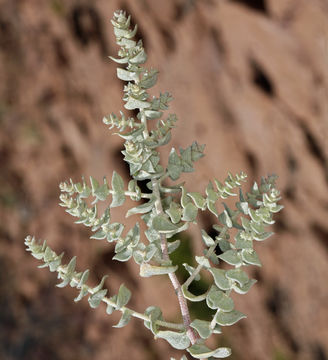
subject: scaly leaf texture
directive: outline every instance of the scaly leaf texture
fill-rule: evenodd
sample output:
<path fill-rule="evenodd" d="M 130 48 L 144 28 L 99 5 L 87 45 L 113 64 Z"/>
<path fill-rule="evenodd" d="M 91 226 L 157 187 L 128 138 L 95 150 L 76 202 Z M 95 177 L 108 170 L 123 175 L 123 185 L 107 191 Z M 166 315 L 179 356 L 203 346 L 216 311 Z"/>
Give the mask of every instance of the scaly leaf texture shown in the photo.
<path fill-rule="evenodd" d="M 127 261 L 132 258 L 140 267 L 140 277 L 168 275 L 178 298 L 183 324 L 165 322 L 160 308 L 150 305 L 143 314 L 126 307 L 132 293 L 122 284 L 117 293 L 107 298 L 107 289 L 103 288 L 106 278 L 105 276 L 94 289 L 87 285 L 89 271 L 77 272 L 75 256 L 66 266 L 61 263 L 63 254 L 58 255 L 44 243 L 40 243 L 30 236 L 26 238 L 25 244 L 34 257 L 44 262 L 41 266 L 57 272 L 61 288 L 69 284 L 80 291 L 74 301 L 79 301 L 87 295 L 90 307 L 95 308 L 103 302 L 107 304 L 106 313 L 110 314 L 116 309 L 123 314 L 115 327 L 125 326 L 132 317 L 140 318 L 155 337 L 164 339 L 177 349 L 186 349 L 195 359 L 224 358 L 230 355 L 230 349 L 222 348 L 211 350 L 203 342 L 213 334 L 221 334 L 221 326 L 231 326 L 246 316 L 234 308 L 234 303 L 230 295 L 232 291 L 243 294 L 248 292 L 256 280 L 250 279 L 241 267 L 252 265 L 261 266 L 261 262 L 253 246 L 253 240 L 262 241 L 273 235 L 266 227 L 274 223 L 273 214 L 281 210 L 279 191 L 275 187 L 275 175 L 262 179 L 260 184 L 255 183 L 250 191 L 244 195 L 241 188 L 247 177 L 244 172 L 234 175 L 230 173 L 222 183 L 216 179 L 208 184 L 203 194 L 187 190 L 184 183 L 167 185 L 163 182 L 169 177 L 174 183 L 182 174 L 194 171 L 194 163 L 204 156 L 204 146 L 194 142 L 186 148 L 172 149 L 169 155 L 166 167 L 162 165 L 158 148 L 169 143 L 177 118 L 175 114 L 169 114 L 165 119 L 164 114 L 173 98 L 168 92 L 162 92 L 156 97 L 147 93 L 158 81 L 158 70 L 144 67 L 147 57 L 142 40 L 134 40 L 138 26 L 131 27 L 131 18 L 123 11 L 115 11 L 112 21 L 116 42 L 119 46 L 118 58 L 110 58 L 121 66 L 117 70 L 117 77 L 125 82 L 123 99 L 125 109 L 134 111 L 135 115 L 127 117 L 122 111 L 119 115 L 111 114 L 102 118 L 105 124 L 124 140 L 123 160 L 128 163 L 131 177 L 127 187 L 119 174 L 114 172 L 109 183 L 105 177 L 101 184 L 91 176 L 89 184 L 82 177 L 82 182 L 75 183 L 71 180 L 60 184 L 60 204 L 68 213 L 77 218 L 76 222 L 91 228 L 93 239 L 106 241 L 114 244 L 115 255 L 112 260 Z M 168 243 L 167 239 L 188 229 L 190 224 L 197 224 L 198 211 L 210 211 L 218 221 L 212 226 L 219 234 L 215 237 L 209 236 L 204 229 L 199 232 L 204 245 L 204 253 L 195 257 L 194 264 L 173 264 L 169 255 L 180 246 L 179 239 Z M 111 221 L 111 211 L 125 203 L 126 197 L 134 201 L 147 200 L 127 210 L 126 217 L 139 215 L 146 225 L 145 240 L 141 239 L 139 222 L 126 232 L 124 224 Z M 187 300 L 194 302 L 204 301 L 207 307 L 215 312 L 211 321 L 190 318 Z M 199 281 L 201 270 L 210 272 L 212 282 L 203 294 L 193 295 L 188 288 L 193 281 Z M 235 210 L 225 205 L 218 211 L 217 200 L 239 195 Z M 175 273 L 179 265 L 183 265 L 190 275 L 182 287 Z M 108 202 L 103 214 L 98 215 L 97 202 Z M 144 179 L 149 192 L 143 193 L 137 183 Z M 218 246 L 223 253 L 217 257 L 214 249 Z M 223 270 L 218 267 L 221 261 L 227 264 Z M 236 235 L 231 239 L 232 229 Z"/>

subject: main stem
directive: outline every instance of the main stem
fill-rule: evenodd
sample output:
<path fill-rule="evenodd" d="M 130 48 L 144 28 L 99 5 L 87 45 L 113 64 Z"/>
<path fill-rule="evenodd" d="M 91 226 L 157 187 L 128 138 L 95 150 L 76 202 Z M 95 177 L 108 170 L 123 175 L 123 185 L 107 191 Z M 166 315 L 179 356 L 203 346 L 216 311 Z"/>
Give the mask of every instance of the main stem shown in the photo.
<path fill-rule="evenodd" d="M 181 285 L 175 273 L 169 273 L 169 277 L 178 298 L 180 308 L 182 316 L 183 322 L 185 326 L 187 334 L 192 344 L 195 344 L 197 340 L 197 337 L 190 325 L 191 320 L 188 307 L 187 302 L 183 295 Z M 157 199 L 156 202 L 156 210 L 158 215 L 164 214 L 162 206 L 160 193 L 159 188 L 159 182 L 157 179 L 153 179 L 152 182 L 153 192 Z M 170 260 L 168 252 L 168 246 L 166 237 L 164 234 L 160 234 L 162 255 L 164 260 Z"/>
<path fill-rule="evenodd" d="M 182 317 L 184 325 L 186 329 L 187 336 L 188 336 L 192 344 L 195 344 L 197 340 L 197 337 L 190 325 L 191 320 L 188 307 L 187 302 L 183 295 L 181 285 L 175 273 L 170 273 L 169 276 L 171 282 L 177 295 Z M 156 207 L 156 211 L 158 215 L 164 214 L 162 205 L 161 201 L 161 197 L 159 189 L 159 179 L 152 179 L 152 183 L 153 193 L 156 197 L 156 201 L 155 205 Z M 162 255 L 164 260 L 170 260 L 168 252 L 168 246 L 166 237 L 164 234 L 160 234 L 161 246 Z M 149 133 L 147 125 L 147 120 L 143 110 L 139 109 L 141 116 L 141 122 L 144 126 L 143 135 L 145 139 L 149 136 Z"/>

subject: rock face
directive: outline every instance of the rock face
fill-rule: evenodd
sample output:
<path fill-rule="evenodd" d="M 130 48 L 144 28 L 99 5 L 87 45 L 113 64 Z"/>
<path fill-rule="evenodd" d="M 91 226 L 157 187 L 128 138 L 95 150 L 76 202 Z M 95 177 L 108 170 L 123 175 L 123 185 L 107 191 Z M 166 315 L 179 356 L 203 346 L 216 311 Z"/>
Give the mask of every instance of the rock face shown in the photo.
<path fill-rule="evenodd" d="M 111 273 L 110 289 L 116 291 L 122 279 L 134 294 L 133 305 L 141 311 L 151 304 L 161 305 L 172 319 L 176 316 L 174 292 L 166 281 L 140 280 L 133 264 L 111 262 L 112 247 L 88 239 L 88 231 L 76 225 L 57 205 L 58 183 L 70 177 L 77 181 L 82 174 L 100 179 L 115 170 L 128 176 L 120 155 L 122 142 L 105 130 L 101 120 L 104 115 L 122 109 L 122 83 L 116 79 L 116 65 L 106 57 L 117 52 L 109 19 L 117 8 L 126 9 L 140 26 L 138 35 L 143 37 L 149 57 L 148 65 L 160 69 L 160 75 L 156 91 L 170 91 L 175 98 L 170 109 L 181 118 L 173 134 L 173 147 L 188 147 L 193 140 L 206 144 L 207 156 L 197 164 L 195 174 L 185 178 L 188 189 L 203 191 L 209 179 L 225 177 L 228 171 L 234 173 L 244 170 L 249 176 L 250 183 L 269 173 L 277 173 L 285 207 L 274 227 L 276 235 L 266 243 L 258 244 L 257 250 L 264 265 L 254 276 L 260 281 L 246 296 L 235 296 L 236 307 L 249 318 L 226 330 L 220 342 L 233 347 L 233 359 L 247 360 L 292 359 L 324 360 L 328 358 L 328 289 L 327 285 L 328 263 L 328 149 L 327 145 L 328 125 L 328 37 L 327 2 L 323 0 L 300 1 L 294 0 L 220 0 L 125 1 L 1 0 L 0 5 L 0 211 L 0 353 L 2 359 L 164 359 L 178 355 L 162 340 L 155 341 L 136 319 L 121 331 L 110 327 L 118 319 L 104 316 L 103 308 L 93 312 L 86 304 L 73 305 L 74 291 L 55 289 L 53 275 L 36 269 L 36 262 L 24 252 L 23 239 L 28 232 L 46 238 L 59 251 L 78 255 L 78 267 L 92 269 L 95 283 L 104 273 Z M 200 218 L 201 227 L 209 228 L 213 218 Z M 194 248 L 200 250 L 198 235 L 195 231 Z M 163 293 L 173 300 L 163 301 Z"/>

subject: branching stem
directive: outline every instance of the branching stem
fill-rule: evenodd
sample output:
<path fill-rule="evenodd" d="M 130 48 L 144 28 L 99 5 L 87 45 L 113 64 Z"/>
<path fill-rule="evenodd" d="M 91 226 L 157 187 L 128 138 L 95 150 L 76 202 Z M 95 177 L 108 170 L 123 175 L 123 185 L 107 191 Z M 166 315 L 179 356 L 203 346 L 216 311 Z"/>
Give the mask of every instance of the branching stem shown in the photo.
<path fill-rule="evenodd" d="M 187 303 L 182 291 L 181 285 L 175 273 L 169 273 L 169 277 L 178 298 L 179 304 L 184 325 L 186 329 L 189 338 L 192 344 L 195 344 L 197 340 L 197 337 L 190 325 L 191 321 L 190 315 Z M 155 204 L 157 213 L 159 215 L 164 214 L 162 206 L 160 194 L 159 189 L 159 181 L 153 178 L 152 182 L 153 192 L 157 200 Z M 164 234 L 160 234 L 161 244 L 161 248 L 163 256 L 163 260 L 170 260 L 168 253 L 168 248 L 166 236 Z"/>
<path fill-rule="evenodd" d="M 113 308 L 122 312 L 129 311 L 133 317 L 135 317 L 145 321 L 151 321 L 149 316 L 145 315 L 125 306 L 121 307 L 120 309 L 116 309 L 117 307 L 116 302 L 109 299 L 109 298 L 105 297 L 101 300 L 108 305 L 112 306 Z M 176 330 L 180 330 L 180 331 L 185 329 L 185 325 L 183 324 L 179 324 L 175 323 L 167 322 L 163 320 L 157 320 L 156 323 L 159 326 L 169 328 Z M 59 276 L 66 274 L 66 268 L 62 266 L 59 266 L 57 270 L 59 274 Z M 81 280 L 74 276 L 73 277 L 71 281 L 72 282 L 76 285 L 78 285 L 80 281 Z M 86 285 L 83 286 L 87 286 L 87 290 L 89 294 L 94 294 L 95 292 L 92 288 Z"/>

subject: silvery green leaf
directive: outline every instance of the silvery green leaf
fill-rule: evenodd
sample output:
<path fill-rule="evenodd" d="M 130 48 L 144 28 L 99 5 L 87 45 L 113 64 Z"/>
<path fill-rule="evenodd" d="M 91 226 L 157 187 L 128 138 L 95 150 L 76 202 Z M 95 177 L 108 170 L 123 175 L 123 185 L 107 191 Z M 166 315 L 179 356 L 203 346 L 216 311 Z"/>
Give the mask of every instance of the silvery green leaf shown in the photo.
<path fill-rule="evenodd" d="M 107 234 L 107 240 L 108 242 L 112 242 L 118 239 L 121 235 L 124 229 L 124 225 L 119 223 L 113 223 L 107 226 L 107 228 L 108 233 Z"/>
<path fill-rule="evenodd" d="M 220 248 L 222 252 L 225 252 L 231 249 L 231 244 L 228 240 L 220 238 L 221 237 L 216 237 L 216 239 Z"/>
<path fill-rule="evenodd" d="M 242 286 L 240 284 L 236 283 L 234 283 L 232 287 L 234 291 L 238 293 L 239 294 L 246 294 L 250 289 L 250 288 L 258 281 L 254 279 L 250 279 L 247 283 Z"/>
<path fill-rule="evenodd" d="M 107 305 L 106 310 L 106 314 L 110 315 L 115 309 L 116 311 L 116 306 L 108 304 Z M 117 299 L 117 295 L 113 295 L 109 300 L 111 300 L 111 302 L 116 304 Z"/>
<path fill-rule="evenodd" d="M 74 302 L 78 302 L 79 301 L 85 296 L 88 294 L 88 287 L 83 285 L 81 288 L 81 289 L 78 296 L 75 299 L 74 297 Z"/>
<path fill-rule="evenodd" d="M 122 68 L 117 68 L 117 77 L 122 80 L 125 81 L 138 81 L 139 79 L 139 77 L 137 73 L 135 72 L 129 71 Z"/>
<path fill-rule="evenodd" d="M 211 334 L 212 333 L 211 324 L 209 321 L 199 320 L 201 319 L 196 319 L 189 325 L 196 330 L 202 339 L 207 339 Z"/>
<path fill-rule="evenodd" d="M 262 265 L 260 260 L 255 250 L 251 249 L 245 249 L 241 251 L 241 256 L 244 261 L 249 264 L 254 265 L 261 267 Z"/>
<path fill-rule="evenodd" d="M 168 254 L 171 254 L 172 253 L 180 246 L 181 242 L 179 239 L 177 240 L 176 240 L 172 242 L 168 242 Z"/>
<path fill-rule="evenodd" d="M 171 186 L 164 186 L 160 184 L 160 189 L 161 193 L 179 193 L 181 192 L 181 188 L 184 184 L 184 182 Z"/>
<path fill-rule="evenodd" d="M 255 233 L 253 236 L 254 240 L 261 241 L 263 241 L 267 239 L 275 233 L 272 232 L 263 232 L 265 233 L 257 234 Z"/>
<path fill-rule="evenodd" d="M 181 264 L 184 266 L 186 270 L 189 274 L 189 275 L 193 275 L 192 274 L 195 269 L 195 268 L 186 263 Z M 197 281 L 199 281 L 201 277 L 200 276 L 198 273 L 194 280 Z"/>
<path fill-rule="evenodd" d="M 76 265 L 76 256 L 74 256 L 70 261 L 68 265 L 67 264 L 66 273 L 68 275 L 72 275 L 74 273 Z"/>
<path fill-rule="evenodd" d="M 95 308 L 97 308 L 100 304 L 102 300 L 105 296 L 107 292 L 107 289 L 103 289 L 89 296 L 88 301 L 90 305 L 90 307 Z"/>
<path fill-rule="evenodd" d="M 223 311 L 224 312 L 228 312 L 232 311 L 234 307 L 234 303 L 233 300 L 222 291 L 217 288 L 216 286 L 212 286 L 206 298 L 207 304 L 211 309 L 219 309 Z"/>
<path fill-rule="evenodd" d="M 229 228 L 233 227 L 232 226 L 232 221 L 227 211 L 225 209 L 219 216 L 219 221 L 223 224 L 225 225 Z"/>
<path fill-rule="evenodd" d="M 208 269 L 208 268 L 212 267 L 211 266 L 207 258 L 204 257 L 206 256 L 195 256 L 195 259 L 198 264 Z"/>
<path fill-rule="evenodd" d="M 276 205 L 272 207 L 270 207 L 270 212 L 275 213 L 276 213 L 282 210 L 284 207 L 283 205 Z"/>
<path fill-rule="evenodd" d="M 250 231 L 250 220 L 244 217 L 241 217 L 241 220 L 243 228 L 247 231 Z"/>
<path fill-rule="evenodd" d="M 229 250 L 218 256 L 220 259 L 225 261 L 226 263 L 237 266 L 242 265 L 242 260 L 237 250 Z"/>
<path fill-rule="evenodd" d="M 249 214 L 252 220 L 257 223 L 261 223 L 262 222 L 261 219 L 257 213 L 257 210 L 251 209 L 250 207 L 249 212 Z"/>
<path fill-rule="evenodd" d="M 172 222 L 172 223 L 176 224 L 181 220 L 181 216 L 182 210 L 180 206 L 176 203 L 173 200 L 170 204 L 170 207 L 166 210 L 165 211 L 166 214 L 168 214 Z"/>
<path fill-rule="evenodd" d="M 186 333 L 180 333 L 167 330 L 169 331 L 158 331 L 156 335 L 156 337 L 164 339 L 174 348 L 180 350 L 186 349 L 190 344 L 190 341 Z"/>
<path fill-rule="evenodd" d="M 133 257 L 135 262 L 139 265 L 144 261 L 144 256 L 143 252 L 142 252 L 139 250 L 135 250 L 133 253 Z"/>
<path fill-rule="evenodd" d="M 92 190 L 92 194 L 94 194 L 94 192 L 98 189 L 99 185 L 98 181 L 91 176 L 90 177 L 90 181 Z"/>
<path fill-rule="evenodd" d="M 127 110 L 142 109 L 149 108 L 151 104 L 149 102 L 136 99 L 130 96 L 128 99 L 128 100 L 124 105 L 124 106 Z"/>
<path fill-rule="evenodd" d="M 148 277 L 156 275 L 162 275 L 171 273 L 175 272 L 178 268 L 178 266 L 154 266 L 147 263 L 142 263 L 140 267 L 140 276 L 143 277 Z"/>
<path fill-rule="evenodd" d="M 183 208 L 185 208 L 189 202 L 190 203 L 192 201 L 187 195 L 187 193 L 185 188 L 182 184 L 181 186 L 181 195 L 180 202 Z"/>
<path fill-rule="evenodd" d="M 158 215 L 154 217 L 152 221 L 152 225 L 153 227 L 157 232 L 166 234 L 171 233 L 177 230 L 179 227 L 178 225 L 174 224 L 164 215 Z"/>
<path fill-rule="evenodd" d="M 141 190 L 137 183 L 135 179 L 133 179 L 129 181 L 128 186 L 128 191 L 137 193 L 135 194 L 137 195 L 130 195 L 130 198 L 134 201 L 139 201 L 141 198 Z"/>
<path fill-rule="evenodd" d="M 210 268 L 209 271 L 213 276 L 216 286 L 222 290 L 229 290 L 231 287 L 231 281 L 225 276 L 226 274 L 226 270 L 215 268 Z"/>
<path fill-rule="evenodd" d="M 109 56 L 110 59 L 117 63 L 121 64 L 128 63 L 128 58 L 126 57 L 121 59 L 117 59 L 111 56 Z"/>
<path fill-rule="evenodd" d="M 124 133 L 115 133 L 118 135 L 122 138 L 126 140 L 132 140 L 136 138 L 140 135 L 141 135 L 144 129 L 144 128 L 143 124 L 136 129 L 131 130 L 130 132 Z"/>
<path fill-rule="evenodd" d="M 219 197 L 217 193 L 214 190 L 213 186 L 211 182 L 209 182 L 205 191 L 207 196 L 208 201 L 212 202 L 216 202 L 217 201 Z"/>
<path fill-rule="evenodd" d="M 197 216 L 198 211 L 197 207 L 190 202 L 186 206 L 183 210 L 183 215 L 182 220 L 185 221 L 191 222 L 195 221 L 195 220 Z"/>
<path fill-rule="evenodd" d="M 181 161 L 179 156 L 174 148 L 172 148 L 172 149 L 169 156 L 169 160 L 168 164 L 167 169 L 169 175 L 172 180 L 176 180 L 179 178 L 182 171 Z"/>
<path fill-rule="evenodd" d="M 146 203 L 140 205 L 136 207 L 132 208 L 126 213 L 126 217 L 128 217 L 135 214 L 143 214 L 147 213 L 152 210 L 153 207 L 157 198 L 153 197 Z"/>
<path fill-rule="evenodd" d="M 108 275 L 104 275 L 106 276 L 103 276 L 100 282 L 97 286 L 92 289 L 94 293 L 95 293 L 102 289 L 104 285 L 105 281 L 108 277 Z"/>
<path fill-rule="evenodd" d="M 207 199 L 206 200 L 207 207 L 217 218 L 219 214 L 218 213 L 214 202 L 212 202 Z"/>
<path fill-rule="evenodd" d="M 112 183 L 111 181 L 113 191 L 112 198 L 111 207 L 116 207 L 120 206 L 124 203 L 125 199 L 124 184 L 122 177 L 118 175 L 116 171 L 114 171 L 112 177 Z"/>
<path fill-rule="evenodd" d="M 242 286 L 246 284 L 249 280 L 248 276 L 245 272 L 240 269 L 232 269 L 226 271 L 226 277 L 232 280 L 237 282 Z"/>
<path fill-rule="evenodd" d="M 131 297 L 131 291 L 123 284 L 122 284 L 119 289 L 117 296 L 116 309 L 118 310 L 120 309 L 128 303 Z"/>
<path fill-rule="evenodd" d="M 206 359 L 210 357 L 217 358 L 225 358 L 231 355 L 231 350 L 228 348 L 224 347 L 218 348 L 214 350 L 209 349 L 208 347 L 202 344 L 195 344 L 190 347 L 187 350 L 190 354 L 193 357 L 197 359 Z"/>
<path fill-rule="evenodd" d="M 134 57 L 130 58 L 129 57 L 129 62 L 133 64 L 142 64 L 146 62 L 147 58 L 147 56 L 143 48 L 142 48 L 140 52 L 135 55 Z"/>
<path fill-rule="evenodd" d="M 221 311 L 216 314 L 215 319 L 218 324 L 222 326 L 230 326 L 234 324 L 240 320 L 247 317 L 246 316 L 246 315 L 236 310 L 232 310 L 234 311 L 226 312 L 221 312 Z"/>
<path fill-rule="evenodd" d="M 241 249 L 251 249 L 253 248 L 253 244 L 252 240 L 244 239 L 242 236 L 243 232 L 241 231 L 239 231 L 235 237 L 235 241 L 236 248 Z"/>
<path fill-rule="evenodd" d="M 136 45 L 136 41 L 123 37 L 118 40 L 117 39 L 117 44 L 121 46 L 122 47 L 126 47 L 128 49 L 134 48 Z"/>
<path fill-rule="evenodd" d="M 131 314 L 132 314 L 131 310 L 125 309 L 123 312 L 121 317 L 118 323 L 119 324 L 113 325 L 113 327 L 117 328 L 121 328 L 125 326 L 126 326 L 131 319 Z"/>
<path fill-rule="evenodd" d="M 203 294 L 199 295 L 195 295 L 190 292 L 184 284 L 181 288 L 182 288 L 183 295 L 184 297 L 192 302 L 199 302 L 205 300 L 208 292 L 206 292 Z"/>
<path fill-rule="evenodd" d="M 50 272 L 58 271 L 57 270 L 60 265 L 61 265 L 61 261 L 64 254 L 63 252 L 60 256 L 58 256 L 53 260 L 48 263 L 49 268 Z"/>
<path fill-rule="evenodd" d="M 79 289 L 85 284 L 88 279 L 89 275 L 89 270 L 85 270 L 82 275 L 77 286 L 78 290 Z"/>
<path fill-rule="evenodd" d="M 132 256 L 132 249 L 128 248 L 125 249 L 119 252 L 111 259 L 116 260 L 121 262 L 125 262 L 129 260 Z"/>
<path fill-rule="evenodd" d="M 255 233 L 260 235 L 264 233 L 265 231 L 265 229 L 263 223 L 256 223 L 252 221 L 250 223 L 250 227 Z"/>
<path fill-rule="evenodd" d="M 122 29 L 114 26 L 114 33 L 116 37 L 129 37 L 126 35 L 128 35 L 130 30 L 128 29 Z"/>
<path fill-rule="evenodd" d="M 149 262 L 154 256 L 158 250 L 155 244 L 152 243 L 148 245 L 147 246 L 145 250 L 144 262 Z"/>
<path fill-rule="evenodd" d="M 106 233 L 103 229 L 100 230 L 95 233 L 95 234 L 90 237 L 90 239 L 94 239 L 99 240 L 106 238 L 107 234 Z"/>
<path fill-rule="evenodd" d="M 247 202 L 245 201 L 239 201 L 241 202 L 237 202 L 236 205 L 237 207 L 243 214 L 248 215 L 249 211 L 249 207 Z"/>
<path fill-rule="evenodd" d="M 207 247 L 210 247 L 215 244 L 214 240 L 207 234 L 205 230 L 201 229 L 203 230 L 201 230 L 202 238 L 204 242 Z"/>
<path fill-rule="evenodd" d="M 151 120 L 153 119 L 157 119 L 161 117 L 163 113 L 164 112 L 152 110 L 145 110 L 144 113 L 147 119 Z"/>
<path fill-rule="evenodd" d="M 47 247 L 44 253 L 44 260 L 47 264 L 50 260 L 51 261 L 57 257 L 56 253 L 49 247 Z"/>
<path fill-rule="evenodd" d="M 195 205 L 199 208 L 203 210 L 207 209 L 206 208 L 206 200 L 200 193 L 196 192 L 193 192 L 186 194 L 191 197 Z"/>
<path fill-rule="evenodd" d="M 151 330 L 154 335 L 156 335 L 158 331 L 156 323 L 157 320 L 163 320 L 162 312 L 160 308 L 155 306 L 149 306 L 145 311 L 145 315 L 149 316 L 150 320 L 151 321 L 144 321 L 144 326 Z"/>
<path fill-rule="evenodd" d="M 131 247 L 134 248 L 136 247 L 139 242 L 140 238 L 140 227 L 138 222 L 137 222 L 134 227 L 130 229 L 126 237 L 125 241 L 129 241 Z"/>
<path fill-rule="evenodd" d="M 151 227 L 147 227 L 149 228 L 145 231 L 145 234 L 150 243 L 155 243 L 160 241 L 160 234 Z"/>
<path fill-rule="evenodd" d="M 147 89 L 152 87 L 156 84 L 157 80 L 157 76 L 158 72 L 157 70 L 151 69 L 151 70 L 144 73 L 142 78 L 140 82 L 139 81 L 139 86 L 144 89 Z"/>
<path fill-rule="evenodd" d="M 210 254 L 209 259 L 214 265 L 218 265 L 219 263 L 219 259 L 218 259 L 216 254 L 215 253 L 211 253 L 213 254 Z M 204 255 L 208 256 L 207 253 L 208 252 L 204 249 L 203 251 Z"/>
<path fill-rule="evenodd" d="M 115 307 L 109 304 L 107 304 L 106 310 L 106 314 L 111 315 L 115 309 Z M 115 301 L 116 303 L 116 298 Z"/>

